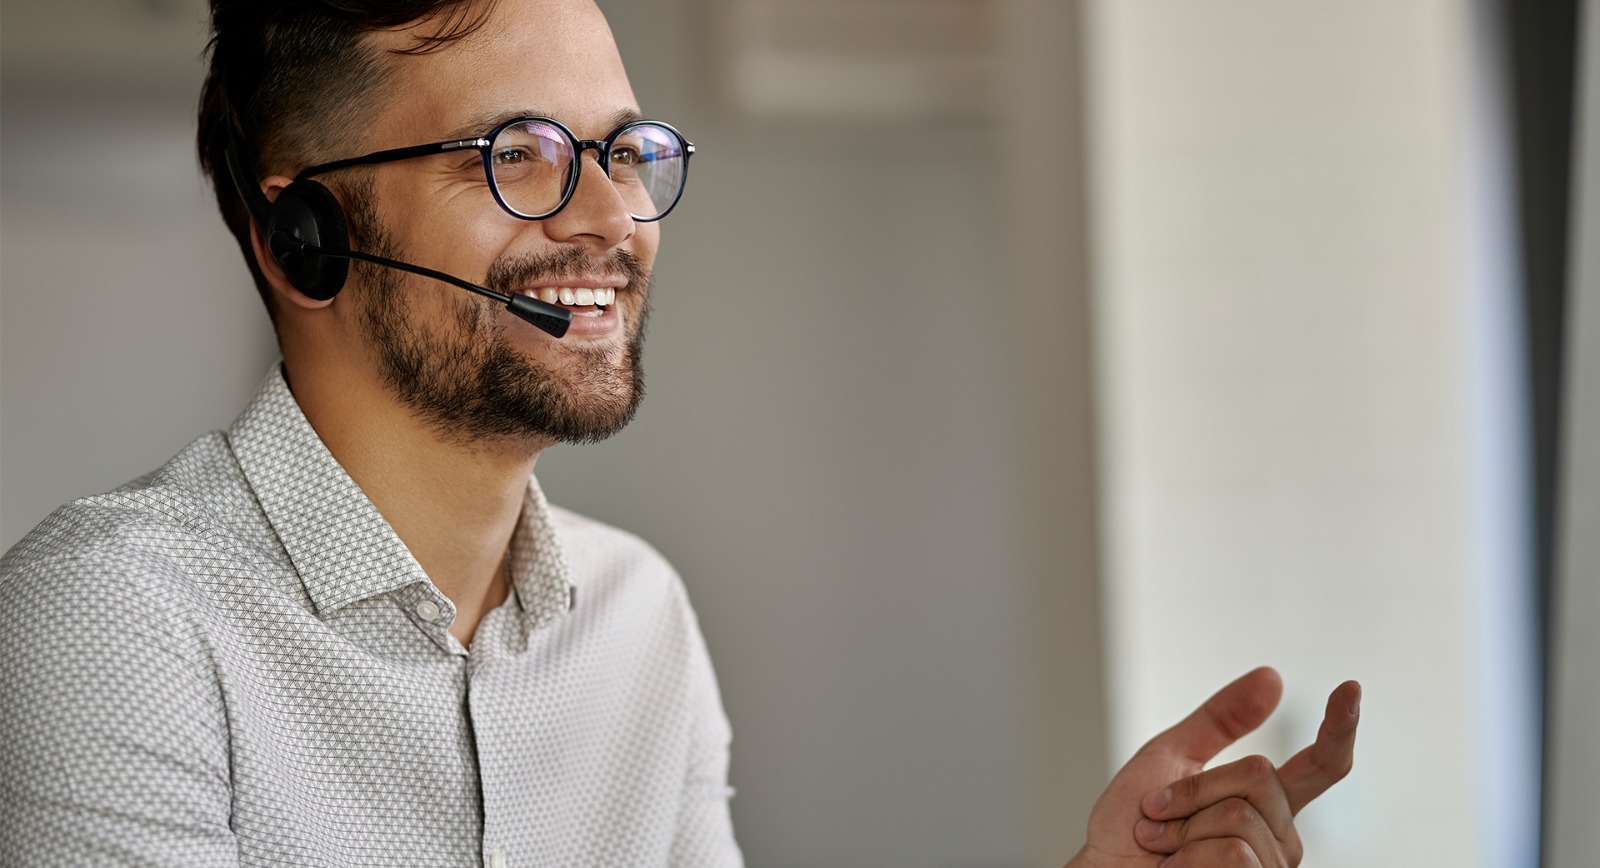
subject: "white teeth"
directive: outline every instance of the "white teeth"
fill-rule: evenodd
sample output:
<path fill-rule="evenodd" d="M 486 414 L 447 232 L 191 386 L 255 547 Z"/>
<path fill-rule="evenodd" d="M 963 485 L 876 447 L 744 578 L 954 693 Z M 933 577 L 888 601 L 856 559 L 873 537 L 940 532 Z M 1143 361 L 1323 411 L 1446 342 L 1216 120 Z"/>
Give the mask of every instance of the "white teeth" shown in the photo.
<path fill-rule="evenodd" d="M 615 303 L 616 293 L 615 288 L 595 288 L 543 287 L 517 290 L 522 295 L 537 298 L 544 302 L 553 304 L 557 303 L 576 306 L 586 306 L 590 305 L 605 307 Z"/>

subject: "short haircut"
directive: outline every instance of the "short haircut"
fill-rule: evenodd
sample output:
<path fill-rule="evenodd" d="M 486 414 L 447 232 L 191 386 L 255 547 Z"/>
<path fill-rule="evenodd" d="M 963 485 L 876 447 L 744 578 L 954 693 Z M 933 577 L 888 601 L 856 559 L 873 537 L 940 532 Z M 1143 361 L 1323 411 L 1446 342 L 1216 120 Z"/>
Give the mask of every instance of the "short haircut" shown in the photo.
<path fill-rule="evenodd" d="M 361 40 L 366 33 L 417 24 L 414 44 L 392 54 L 424 54 L 441 48 L 481 28 L 493 7 L 491 0 L 212 0 L 208 69 L 199 104 L 197 144 L 200 166 L 210 179 L 225 223 L 238 241 L 269 314 L 273 312 L 270 287 L 256 261 L 250 242 L 248 213 L 229 175 L 225 155 L 231 127 L 241 144 L 244 169 L 253 179 L 351 155 L 344 150 L 365 147 L 357 134 L 382 97 L 386 68 L 380 55 Z"/>

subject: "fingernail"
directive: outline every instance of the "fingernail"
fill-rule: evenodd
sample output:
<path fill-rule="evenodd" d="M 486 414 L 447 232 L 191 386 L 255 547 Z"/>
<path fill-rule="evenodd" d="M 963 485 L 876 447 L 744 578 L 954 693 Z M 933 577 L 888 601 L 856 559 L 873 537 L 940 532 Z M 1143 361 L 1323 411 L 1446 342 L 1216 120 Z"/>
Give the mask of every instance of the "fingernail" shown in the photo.
<path fill-rule="evenodd" d="M 1153 842 L 1159 839 L 1164 829 L 1165 823 L 1143 819 L 1136 825 L 1136 833 L 1141 840 Z"/>
<path fill-rule="evenodd" d="M 1154 793 L 1147 797 L 1146 802 L 1146 814 L 1158 813 L 1164 810 L 1171 804 L 1173 795 L 1171 788 L 1168 788 L 1158 793 Z"/>
<path fill-rule="evenodd" d="M 1172 855 L 1164 859 L 1159 863 L 1158 868 L 1169 868 L 1175 864 L 1176 855 Z"/>
<path fill-rule="evenodd" d="M 1360 712 L 1360 701 L 1356 700 L 1350 707 L 1349 714 L 1352 716 L 1359 716 Z"/>

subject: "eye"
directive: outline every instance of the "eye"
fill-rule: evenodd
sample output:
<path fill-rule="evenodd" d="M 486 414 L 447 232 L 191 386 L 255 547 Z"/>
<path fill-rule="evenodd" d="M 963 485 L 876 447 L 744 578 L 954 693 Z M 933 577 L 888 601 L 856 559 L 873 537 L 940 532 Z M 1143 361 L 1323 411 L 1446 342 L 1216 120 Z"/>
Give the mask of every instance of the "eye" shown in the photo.
<path fill-rule="evenodd" d="M 609 159 L 612 164 L 627 167 L 633 167 L 643 162 L 643 157 L 639 149 L 633 145 L 619 145 L 611 147 Z"/>
<path fill-rule="evenodd" d="M 525 163 L 532 159 L 532 155 L 527 148 L 519 147 L 501 147 L 492 153 L 492 162 L 497 166 L 514 167 Z"/>

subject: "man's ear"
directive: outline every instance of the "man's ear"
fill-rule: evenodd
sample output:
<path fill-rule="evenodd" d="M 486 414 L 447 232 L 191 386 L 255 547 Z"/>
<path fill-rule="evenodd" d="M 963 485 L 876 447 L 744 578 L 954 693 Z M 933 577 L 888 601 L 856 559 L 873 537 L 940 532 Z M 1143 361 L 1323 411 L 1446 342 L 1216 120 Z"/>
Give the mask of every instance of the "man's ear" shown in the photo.
<path fill-rule="evenodd" d="M 263 228 L 251 220 L 250 227 L 252 249 L 262 273 L 273 288 L 276 295 L 286 302 L 307 310 L 324 308 L 332 304 L 333 299 L 318 300 L 307 295 L 293 285 L 284 273 L 280 264 L 268 247 L 262 235 Z M 293 179 L 275 174 L 261 181 L 262 191 L 269 202 L 275 202 L 284 189 L 293 183 Z"/>

